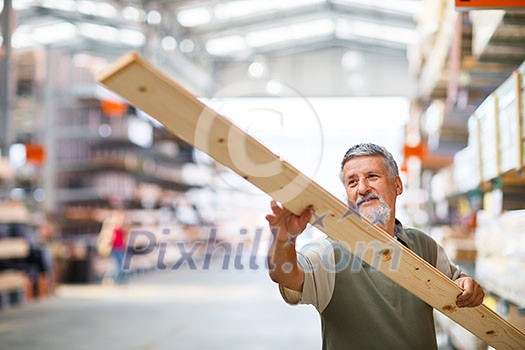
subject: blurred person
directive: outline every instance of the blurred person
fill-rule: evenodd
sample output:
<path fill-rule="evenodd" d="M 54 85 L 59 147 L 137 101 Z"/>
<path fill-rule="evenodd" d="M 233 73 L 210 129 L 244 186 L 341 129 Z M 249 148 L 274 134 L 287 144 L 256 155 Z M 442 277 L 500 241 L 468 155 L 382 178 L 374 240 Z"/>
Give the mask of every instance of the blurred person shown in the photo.
<path fill-rule="evenodd" d="M 433 308 L 382 274 L 334 240 L 324 237 L 304 246 L 300 251 L 296 251 L 295 240 L 305 229 L 312 216 L 312 209 L 308 208 L 299 216 L 294 214 L 273 200 L 271 204 L 272 213 L 266 216 L 275 237 L 269 249 L 270 278 L 277 283 L 284 300 L 290 304 L 312 304 L 319 312 L 322 324 L 323 349 L 437 349 L 433 312 Z M 417 229 L 405 227 L 395 218 L 396 197 L 404 191 L 397 165 L 391 154 L 384 147 L 367 143 L 353 146 L 346 152 L 341 165 L 341 179 L 345 187 L 349 205 L 361 216 L 382 228 L 401 243 L 452 279 L 464 291 L 456 298 L 457 307 L 472 307 L 482 304 L 484 292 L 475 280 L 462 273 L 458 267 L 452 264 L 441 246 L 425 233 Z M 326 268 L 337 266 L 343 260 L 348 263 L 341 268 Z"/>
<path fill-rule="evenodd" d="M 125 225 L 125 212 L 119 209 L 112 212 L 112 214 L 103 222 L 98 242 L 98 251 L 100 255 L 106 257 L 110 255 L 112 257 L 115 267 L 114 272 L 111 279 L 112 283 L 123 284 L 127 282 L 127 275 L 123 268 L 123 261 L 126 249 L 127 249 L 126 244 L 127 233 Z M 102 282 L 106 283 L 108 282 L 105 277 Z"/>

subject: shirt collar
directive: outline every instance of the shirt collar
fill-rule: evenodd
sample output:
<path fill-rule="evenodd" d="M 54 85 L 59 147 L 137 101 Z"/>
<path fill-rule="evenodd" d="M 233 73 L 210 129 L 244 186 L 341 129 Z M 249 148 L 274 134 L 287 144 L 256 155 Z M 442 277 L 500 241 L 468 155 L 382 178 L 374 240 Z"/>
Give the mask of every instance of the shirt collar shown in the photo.
<path fill-rule="evenodd" d="M 408 248 L 410 248 L 413 244 L 412 240 L 409 237 L 406 233 L 401 222 L 397 219 L 395 221 L 395 226 L 394 231 L 395 229 L 394 236 L 395 238 Z"/>

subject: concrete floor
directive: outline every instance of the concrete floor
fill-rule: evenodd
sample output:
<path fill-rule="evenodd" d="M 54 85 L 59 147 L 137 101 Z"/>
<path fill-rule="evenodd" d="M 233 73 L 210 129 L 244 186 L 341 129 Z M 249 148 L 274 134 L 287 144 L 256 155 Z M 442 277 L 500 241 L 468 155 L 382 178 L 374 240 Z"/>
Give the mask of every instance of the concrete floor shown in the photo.
<path fill-rule="evenodd" d="M 133 276 L 127 286 L 109 286 L 95 285 L 61 286 L 51 298 L 30 303 L 0 312 L 0 349 L 10 350 L 133 349 L 141 350 L 174 349 L 316 349 L 321 349 L 320 322 L 315 309 L 309 306 L 289 306 L 283 302 L 274 283 L 269 278 L 265 270 L 223 271 L 219 267 L 204 271 L 181 270 L 154 272 L 139 276 Z"/>

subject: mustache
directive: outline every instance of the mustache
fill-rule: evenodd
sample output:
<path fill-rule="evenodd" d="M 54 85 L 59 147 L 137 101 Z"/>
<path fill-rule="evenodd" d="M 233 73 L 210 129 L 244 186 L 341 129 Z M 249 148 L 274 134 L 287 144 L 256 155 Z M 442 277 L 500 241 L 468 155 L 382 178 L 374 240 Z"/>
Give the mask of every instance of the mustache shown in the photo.
<path fill-rule="evenodd" d="M 371 192 L 357 199 L 356 204 L 358 207 L 363 203 L 366 201 L 374 199 L 382 200 L 381 196 L 380 196 L 376 193 Z"/>

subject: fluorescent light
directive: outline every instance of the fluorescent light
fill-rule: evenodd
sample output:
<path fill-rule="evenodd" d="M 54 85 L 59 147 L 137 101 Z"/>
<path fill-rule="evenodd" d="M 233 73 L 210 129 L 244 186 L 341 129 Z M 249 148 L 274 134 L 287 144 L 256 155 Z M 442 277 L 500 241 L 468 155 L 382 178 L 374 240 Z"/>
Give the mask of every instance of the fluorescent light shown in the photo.
<path fill-rule="evenodd" d="M 256 61 L 254 62 L 253 62 L 249 65 L 248 72 L 251 77 L 258 78 L 262 77 L 267 71 L 267 66 L 264 62 L 260 62 Z"/>
<path fill-rule="evenodd" d="M 76 2 L 73 0 L 43 0 L 45 1 L 41 1 L 40 5 L 43 7 L 70 12 L 76 11 Z"/>
<path fill-rule="evenodd" d="M 222 3 L 215 6 L 214 11 L 215 17 L 220 20 L 228 20 L 243 17 L 264 13 L 275 12 L 295 8 L 303 7 L 316 4 L 324 3 L 326 0 L 275 0 L 271 1 L 265 0 L 235 0 Z"/>
<path fill-rule="evenodd" d="M 119 32 L 119 41 L 130 46 L 139 47 L 143 46 L 144 45 L 146 40 L 145 35 L 141 32 L 137 30 L 129 29 L 120 29 Z"/>
<path fill-rule="evenodd" d="M 245 40 L 242 36 L 238 35 L 231 35 L 233 36 L 228 36 L 211 39 L 207 41 L 206 46 L 206 50 L 212 55 L 223 56 L 247 49 L 248 48 L 246 44 Z"/>
<path fill-rule="evenodd" d="M 160 12 L 159 12 L 155 10 L 152 10 L 148 12 L 146 19 L 148 24 L 155 25 L 160 24 L 162 20 L 162 16 L 161 16 Z"/>
<path fill-rule="evenodd" d="M 322 36 L 332 34 L 334 33 L 335 25 L 333 20 L 329 18 L 314 20 L 312 21 L 290 25 L 289 28 L 291 32 L 294 39 L 302 39 L 306 38 Z"/>
<path fill-rule="evenodd" d="M 82 0 L 77 2 L 77 11 L 83 14 L 90 15 L 96 15 L 97 13 L 97 4 L 93 1 L 86 0 Z"/>
<path fill-rule="evenodd" d="M 91 23 L 81 23 L 79 26 L 79 31 L 81 35 L 92 40 L 103 41 L 111 43 L 121 43 L 129 46 L 138 47 L 143 46 L 146 40 L 145 35 L 141 32 L 137 30 L 124 28 L 120 29 L 110 26 Z"/>
<path fill-rule="evenodd" d="M 180 10 L 177 14 L 177 19 L 180 24 L 185 27 L 194 27 L 206 24 L 210 22 L 212 18 L 212 13 L 210 7 L 205 6 L 198 7 L 188 8 Z"/>
<path fill-rule="evenodd" d="M 260 30 L 249 32 L 246 35 L 246 42 L 249 46 L 254 47 L 259 47 L 266 46 L 272 44 L 290 40 L 292 38 L 292 34 L 287 26 L 283 26 L 281 27 L 277 27 Z"/>
<path fill-rule="evenodd" d="M 252 31 L 247 33 L 243 37 L 239 35 L 234 35 L 216 38 L 208 40 L 206 45 L 206 49 L 211 55 L 223 56 L 230 55 L 250 48 L 258 48 L 274 44 L 290 41 L 329 35 L 334 34 L 335 25 L 332 19 L 319 19 L 311 21 Z"/>
<path fill-rule="evenodd" d="M 143 21 L 145 17 L 144 11 L 141 10 L 134 6 L 127 6 L 122 9 L 122 14 L 123 18 L 127 20 L 139 22 L 139 21 Z"/>
<path fill-rule="evenodd" d="M 110 18 L 114 18 L 117 16 L 117 12 L 116 8 L 112 5 L 106 2 L 98 2 L 97 5 L 96 10 L 96 14 L 101 17 Z"/>
<path fill-rule="evenodd" d="M 26 164 L 27 160 L 26 155 L 27 157 L 26 147 L 24 144 L 18 143 L 16 144 L 12 144 L 9 148 L 9 158 L 10 162 L 13 167 L 18 168 Z"/>
<path fill-rule="evenodd" d="M 147 148 L 151 146 L 153 142 L 153 129 L 151 125 L 147 122 L 138 118 L 131 118 L 128 122 L 128 139 L 133 143 L 144 148 Z"/>
<path fill-rule="evenodd" d="M 411 29 L 375 23 L 358 20 L 354 20 L 338 19 L 336 22 L 336 37 L 343 39 L 350 39 L 362 37 L 370 38 L 393 42 L 404 44 L 409 44 L 415 41 L 415 32 Z"/>
<path fill-rule="evenodd" d="M 82 14 L 103 17 L 109 18 L 113 18 L 117 16 L 117 11 L 115 7 L 109 3 L 101 1 L 95 2 L 96 1 L 86 0 L 77 1 L 71 0 L 45 0 L 40 2 L 40 6 L 42 6 L 51 9 L 64 11 L 71 12 L 77 11 Z M 25 3 L 34 2 L 31 0 L 24 0 Z M 18 0 L 18 2 L 23 2 L 20 0 Z"/>
<path fill-rule="evenodd" d="M 216 5 L 214 9 L 215 11 L 215 17 L 221 20 L 227 20 L 240 17 L 244 17 L 258 12 L 265 9 L 263 2 L 256 0 L 233 0 L 235 1 L 230 1 Z"/>
<path fill-rule="evenodd" d="M 177 42 L 175 38 L 171 36 L 165 36 L 161 41 L 161 46 L 163 50 L 167 51 L 171 51 L 175 50 L 177 46 Z"/>
<path fill-rule="evenodd" d="M 332 20 L 328 18 L 322 19 L 299 23 L 249 32 L 246 35 L 246 41 L 249 46 L 254 47 L 260 47 L 282 42 L 293 40 L 297 40 L 328 35 L 334 33 L 334 24 Z"/>
<path fill-rule="evenodd" d="M 185 39 L 183 40 L 182 40 L 179 46 L 182 53 L 190 53 L 194 50 L 195 46 L 195 43 L 190 39 Z"/>
<path fill-rule="evenodd" d="M 359 7 L 367 8 L 377 10 L 392 11 L 410 14 L 414 14 L 418 12 L 422 9 L 422 2 L 413 0 L 365 0 L 336 0 L 338 3 L 351 5 Z"/>
<path fill-rule="evenodd" d="M 97 40 L 112 42 L 117 42 L 119 39 L 119 33 L 118 29 L 109 26 L 96 24 L 92 23 L 82 23 L 78 25 L 82 36 L 92 39 Z"/>
<path fill-rule="evenodd" d="M 34 27 L 31 33 L 33 40 L 38 43 L 45 45 L 73 39 L 77 35 L 77 30 L 76 26 L 71 23 L 62 21 L 63 22 L 58 22 L 47 25 L 45 25 Z"/>
<path fill-rule="evenodd" d="M 267 2 L 282 9 L 302 7 L 312 5 L 325 3 L 325 0 L 282 0 L 278 1 L 272 1 L 274 2 L 267 1 Z"/>

